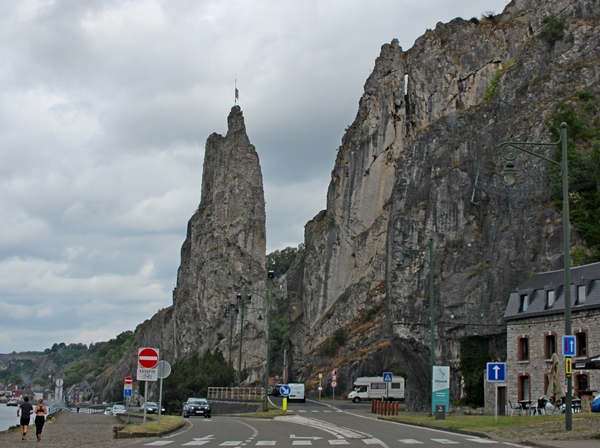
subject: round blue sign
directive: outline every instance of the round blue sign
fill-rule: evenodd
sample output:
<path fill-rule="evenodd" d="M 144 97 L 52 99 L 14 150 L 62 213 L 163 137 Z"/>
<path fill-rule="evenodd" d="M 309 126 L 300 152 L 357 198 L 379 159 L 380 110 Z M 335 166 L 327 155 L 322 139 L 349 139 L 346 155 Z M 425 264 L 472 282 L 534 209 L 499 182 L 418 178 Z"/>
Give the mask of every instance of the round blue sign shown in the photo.
<path fill-rule="evenodd" d="M 289 385 L 281 385 L 279 389 L 280 396 L 287 397 L 290 395 L 291 390 Z"/>

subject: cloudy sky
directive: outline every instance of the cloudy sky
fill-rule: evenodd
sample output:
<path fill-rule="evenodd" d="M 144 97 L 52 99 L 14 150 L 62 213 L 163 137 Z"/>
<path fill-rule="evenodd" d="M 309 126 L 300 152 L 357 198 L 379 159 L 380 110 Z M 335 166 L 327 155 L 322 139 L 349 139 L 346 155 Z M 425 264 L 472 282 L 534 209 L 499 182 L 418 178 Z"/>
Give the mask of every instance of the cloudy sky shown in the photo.
<path fill-rule="evenodd" d="M 406 51 L 423 32 L 456 17 L 469 18 L 503 10 L 508 0 L 7 0 L 0 2 L 0 280 L 0 353 L 44 349 L 56 342 L 103 342 L 135 326 L 170 304 L 187 223 L 199 203 L 204 145 L 211 132 L 226 134 L 226 118 L 233 103 L 236 77 L 248 133 L 259 154 L 265 183 L 268 251 L 301 244 L 304 224 L 325 207 L 326 188 L 344 129 L 353 121 L 364 84 L 383 45 L 396 37 Z"/>

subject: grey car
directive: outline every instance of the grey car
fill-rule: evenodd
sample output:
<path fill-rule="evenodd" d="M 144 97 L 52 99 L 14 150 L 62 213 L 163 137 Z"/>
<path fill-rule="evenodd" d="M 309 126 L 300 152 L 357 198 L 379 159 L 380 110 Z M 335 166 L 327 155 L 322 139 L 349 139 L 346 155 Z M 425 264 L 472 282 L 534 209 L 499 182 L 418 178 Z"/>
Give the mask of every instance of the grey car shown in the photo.
<path fill-rule="evenodd" d="M 183 417 L 188 418 L 191 416 L 201 415 L 205 418 L 211 418 L 211 410 L 210 403 L 206 399 L 202 398 L 188 398 L 188 400 L 184 403 L 183 408 Z"/>

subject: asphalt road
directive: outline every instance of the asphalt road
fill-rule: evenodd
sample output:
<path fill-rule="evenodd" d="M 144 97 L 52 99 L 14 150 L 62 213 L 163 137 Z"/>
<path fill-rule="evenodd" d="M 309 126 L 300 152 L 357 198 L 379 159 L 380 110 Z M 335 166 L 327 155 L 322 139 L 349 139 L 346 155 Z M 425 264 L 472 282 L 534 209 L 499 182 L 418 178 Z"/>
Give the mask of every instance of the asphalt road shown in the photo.
<path fill-rule="evenodd" d="M 221 416 L 213 416 L 210 420 L 199 417 L 189 419 L 190 426 L 176 434 L 160 439 L 144 439 L 130 446 L 140 447 L 151 446 L 192 446 L 242 448 L 266 447 L 289 448 L 303 447 L 326 448 L 343 446 L 339 448 L 396 448 L 408 445 L 420 445 L 424 447 L 439 447 L 443 445 L 455 445 L 463 447 L 480 447 L 484 445 L 496 445 L 500 447 L 523 445 L 501 442 L 442 431 L 416 427 L 378 420 L 370 412 L 370 402 L 357 404 L 339 401 L 317 402 L 308 401 L 304 403 L 290 403 L 288 409 L 293 410 L 295 414 L 271 420 L 245 417 Z"/>

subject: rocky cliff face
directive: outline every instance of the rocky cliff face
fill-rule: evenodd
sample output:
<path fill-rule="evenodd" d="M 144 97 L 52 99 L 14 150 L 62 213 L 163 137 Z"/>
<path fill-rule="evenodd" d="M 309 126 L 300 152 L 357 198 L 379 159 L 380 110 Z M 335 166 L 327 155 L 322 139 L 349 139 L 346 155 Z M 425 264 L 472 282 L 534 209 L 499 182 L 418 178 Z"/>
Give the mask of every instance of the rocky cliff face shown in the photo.
<path fill-rule="evenodd" d="M 250 382 L 255 380 L 264 372 L 265 344 L 264 331 L 258 319 L 265 307 L 265 265 L 266 243 L 265 206 L 262 175 L 257 152 L 248 138 L 242 112 L 239 106 L 234 106 L 228 118 L 228 131 L 226 135 L 212 134 L 206 144 L 200 205 L 188 223 L 187 236 L 181 250 L 181 260 L 172 306 L 158 313 L 139 327 L 136 341 L 120 363 L 100 380 L 106 396 L 110 391 L 111 382 L 137 371 L 137 348 L 146 346 L 159 348 L 161 358 L 172 364 L 194 352 L 202 353 L 208 349 L 219 348 L 227 359 L 229 354 L 229 334 L 237 341 L 241 323 L 238 316 L 233 320 L 223 314 L 232 302 L 240 309 L 236 294 L 242 293 L 245 300 L 249 290 L 253 291 L 252 304 L 245 306 L 243 357 L 249 363 L 242 366 L 250 371 Z M 232 349 L 232 360 L 237 367 L 237 343 Z"/>
<path fill-rule="evenodd" d="M 518 161 L 526 171 L 516 188 L 505 188 L 502 179 L 503 160 L 496 146 L 504 140 L 551 141 L 548 120 L 560 101 L 571 101 L 580 89 L 597 93 L 600 79 L 598 24 L 600 7 L 596 1 L 514 0 L 501 16 L 479 21 L 455 20 L 426 33 L 405 53 L 395 40 L 384 46 L 366 85 L 355 120 L 342 139 L 327 196 L 327 208 L 306 225 L 304 259 L 289 276 L 288 287 L 302 292 L 302 312 L 296 315 L 292 329 L 293 376 L 308 380 L 335 367 L 339 370 L 342 389 L 349 387 L 356 376 L 377 375 L 394 364 L 406 373 L 408 408 L 428 408 L 430 379 L 428 262 L 422 259 L 402 260 L 409 269 L 399 272 L 394 269 L 403 249 L 425 249 L 429 238 L 434 239 L 435 309 L 435 352 L 437 364 L 452 366 L 452 401 L 461 397 L 460 344 L 467 338 L 480 338 L 494 357 L 502 359 L 505 348 L 503 313 L 509 292 L 533 273 L 562 267 L 562 216 L 551 205 L 546 164 L 535 158 L 521 156 Z M 543 34 L 544 18 L 552 13 L 565 20 L 564 37 L 553 41 Z M 583 243 L 575 233 L 571 239 L 574 247 Z M 539 148 L 551 158 L 553 149 Z M 326 356 L 333 344 L 336 356 Z"/>

